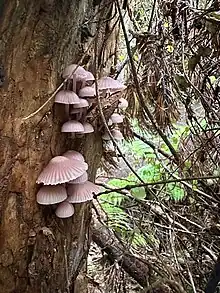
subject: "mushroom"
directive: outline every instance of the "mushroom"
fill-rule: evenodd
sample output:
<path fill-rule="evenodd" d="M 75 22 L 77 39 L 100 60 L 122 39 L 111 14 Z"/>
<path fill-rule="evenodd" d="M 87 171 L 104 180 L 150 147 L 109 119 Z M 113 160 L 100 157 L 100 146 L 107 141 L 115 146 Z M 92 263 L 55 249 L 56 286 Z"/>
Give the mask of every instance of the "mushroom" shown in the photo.
<path fill-rule="evenodd" d="M 87 181 L 88 179 L 88 174 L 86 171 L 84 174 L 74 180 L 69 181 L 68 184 L 74 184 L 83 183 Z"/>
<path fill-rule="evenodd" d="M 128 101 L 126 99 L 122 98 L 120 98 L 119 101 L 118 108 L 121 109 L 125 110 L 128 106 Z"/>
<path fill-rule="evenodd" d="M 86 183 L 76 184 L 68 184 L 67 188 L 67 192 L 68 196 L 67 201 L 71 203 L 80 203 L 92 200 L 93 199 L 93 195 L 94 193 L 97 194 L 100 192 L 100 188 L 96 185 L 93 183 L 89 181 L 84 182 Z"/>
<path fill-rule="evenodd" d="M 55 212 L 56 216 L 60 218 L 66 218 L 71 217 L 74 213 L 74 209 L 73 205 L 66 201 L 65 201 L 61 203 L 60 203 L 57 208 Z"/>
<path fill-rule="evenodd" d="M 87 74 L 87 72 L 83 67 L 76 64 L 72 64 L 68 66 L 64 69 L 62 76 L 64 79 L 69 78 L 67 79 L 72 79 L 74 74 L 80 79 L 86 78 Z"/>
<path fill-rule="evenodd" d="M 121 83 L 117 80 L 114 79 L 110 77 L 103 77 L 97 81 L 98 88 L 101 93 L 101 94 L 112 93 L 118 92 L 124 90 L 126 87 Z M 95 88 L 94 84 L 93 87 Z"/>
<path fill-rule="evenodd" d="M 102 136 L 102 139 L 107 141 L 111 140 L 111 138 L 109 134 L 107 133 L 109 132 L 105 132 Z"/>
<path fill-rule="evenodd" d="M 82 119 L 80 118 L 84 119 L 86 115 L 87 109 L 88 106 L 89 108 L 89 102 L 85 99 L 81 99 L 80 97 L 80 103 L 74 106 L 73 104 L 73 108 L 78 109 L 79 109 L 80 113 L 79 111 L 79 115 L 78 120 Z"/>
<path fill-rule="evenodd" d="M 79 97 L 84 98 L 88 97 L 90 98 L 94 98 L 96 96 L 96 92 L 94 87 L 86 86 L 79 90 Z"/>
<path fill-rule="evenodd" d="M 80 99 L 77 94 L 72 91 L 68 90 L 62 90 L 58 92 L 55 97 L 55 103 L 68 104 L 68 105 L 71 104 L 80 104 Z"/>
<path fill-rule="evenodd" d="M 73 85 L 73 91 L 76 92 L 76 82 L 81 82 L 85 80 L 87 76 L 87 71 L 82 67 L 76 64 L 72 64 L 68 66 L 67 66 L 64 71 L 62 75 L 64 79 L 65 78 L 72 79 Z"/>
<path fill-rule="evenodd" d="M 61 132 L 62 132 L 79 133 L 84 131 L 84 127 L 83 127 L 82 123 L 79 122 L 75 120 L 71 120 L 66 122 L 62 125 Z"/>
<path fill-rule="evenodd" d="M 89 107 L 89 104 L 87 100 L 85 99 L 80 98 L 79 100 L 79 104 L 73 105 L 73 108 L 84 108 Z"/>
<path fill-rule="evenodd" d="M 82 124 L 84 128 L 84 131 L 81 133 L 85 134 L 94 132 L 94 128 L 93 128 L 92 124 L 88 123 L 89 122 L 86 122 L 82 123 Z"/>
<path fill-rule="evenodd" d="M 89 86 L 91 86 L 95 80 L 94 76 L 90 71 L 86 71 L 87 76 L 86 76 L 85 80 L 85 84 Z M 84 82 L 82 86 L 83 88 L 84 84 Z"/>
<path fill-rule="evenodd" d="M 44 186 L 40 188 L 37 194 L 37 202 L 40 204 L 45 205 L 49 205 L 59 203 L 63 201 L 67 198 L 67 193 L 65 187 L 61 185 L 57 185 L 53 186 Z"/>
<path fill-rule="evenodd" d="M 123 121 L 123 116 L 119 115 L 121 114 L 113 113 L 110 118 L 112 121 L 112 123 L 117 124 L 124 122 Z"/>
<path fill-rule="evenodd" d="M 72 104 L 80 104 L 80 100 L 76 93 L 72 92 L 74 91 L 64 90 L 62 90 L 58 92 L 55 97 L 55 103 L 58 103 L 65 104 L 65 112 L 68 120 L 69 116 L 69 105 Z"/>
<path fill-rule="evenodd" d="M 83 162 L 85 161 L 83 155 L 80 153 L 74 150 L 69 150 L 65 152 L 62 156 L 66 157 L 70 159 L 78 160 Z"/>
<path fill-rule="evenodd" d="M 113 129 L 111 133 L 112 133 L 112 137 L 113 136 L 115 140 L 122 140 L 123 138 L 123 136 L 121 132 L 120 131 L 120 130 Z"/>
<path fill-rule="evenodd" d="M 88 165 L 84 162 L 82 162 L 78 160 L 70 160 L 69 158 L 62 156 L 57 156 L 53 158 L 52 158 L 48 164 L 43 170 L 38 177 L 36 183 L 40 184 L 41 183 L 45 184 L 46 185 L 55 185 L 67 182 L 75 179 L 82 175 L 88 168 Z"/>

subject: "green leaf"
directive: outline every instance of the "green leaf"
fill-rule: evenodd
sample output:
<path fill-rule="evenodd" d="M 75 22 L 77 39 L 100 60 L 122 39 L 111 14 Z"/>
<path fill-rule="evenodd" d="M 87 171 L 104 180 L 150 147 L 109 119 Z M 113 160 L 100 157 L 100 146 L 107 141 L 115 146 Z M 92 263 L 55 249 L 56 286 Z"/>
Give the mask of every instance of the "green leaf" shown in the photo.
<path fill-rule="evenodd" d="M 178 201 L 183 199 L 185 194 L 185 193 L 184 189 L 177 184 L 172 183 L 168 183 L 170 184 L 167 184 L 167 188 L 171 198 Z"/>
<path fill-rule="evenodd" d="M 140 199 L 144 199 L 146 197 L 146 193 L 144 187 L 135 187 L 137 188 L 133 188 L 131 191 L 131 194 L 136 198 Z"/>

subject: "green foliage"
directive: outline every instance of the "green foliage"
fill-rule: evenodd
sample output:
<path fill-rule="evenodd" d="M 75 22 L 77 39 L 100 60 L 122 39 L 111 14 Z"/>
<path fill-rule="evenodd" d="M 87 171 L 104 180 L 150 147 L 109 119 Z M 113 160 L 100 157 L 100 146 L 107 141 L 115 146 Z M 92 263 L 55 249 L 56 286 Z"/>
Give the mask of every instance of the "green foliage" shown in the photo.
<path fill-rule="evenodd" d="M 144 237 L 137 226 L 133 224 L 133 219 L 127 211 L 126 206 L 131 202 L 131 198 L 125 194 L 121 194 L 116 192 L 113 192 L 107 195 L 101 195 L 100 200 L 101 204 L 108 217 L 108 225 L 117 232 L 129 243 L 137 247 L 143 246 L 150 242 L 155 242 L 156 240 L 152 235 L 148 238 Z M 135 140 L 130 143 L 124 142 L 123 149 L 124 153 L 132 157 L 134 166 L 136 169 L 138 174 L 144 182 L 151 183 L 162 181 L 170 180 L 170 175 L 165 172 L 161 163 L 161 159 L 157 153 L 157 156 L 153 149 L 140 140 Z M 159 193 L 162 198 L 177 201 L 184 199 L 185 191 L 183 187 L 180 183 L 166 183 L 168 184 L 155 185 L 155 187 L 159 189 L 163 187 L 162 192 Z M 115 188 L 122 188 L 128 185 L 136 185 L 140 183 L 134 174 L 130 174 L 124 179 L 113 179 L 109 180 L 108 185 Z M 176 126 L 175 131 L 169 138 L 174 148 L 178 149 L 180 140 L 188 135 L 190 130 L 188 126 Z M 130 190 L 130 194 L 135 198 L 142 200 L 146 200 L 146 192 L 144 187 L 136 187 Z M 157 138 L 153 137 L 149 134 L 145 134 L 144 137 L 169 154 L 170 152 L 166 145 Z M 185 169 L 190 168 L 190 162 L 186 162 Z M 168 164 L 168 160 L 163 157 L 164 164 Z M 197 182 L 193 185 L 196 187 Z"/>
<path fill-rule="evenodd" d="M 103 209 L 106 213 L 108 217 L 108 223 L 107 221 L 108 226 L 112 228 L 115 232 L 120 233 L 120 235 L 135 247 L 143 246 L 147 244 L 146 243 L 145 239 L 141 234 L 139 230 L 140 229 L 133 229 L 132 224 L 132 222 L 129 216 L 126 212 L 124 207 L 123 207 L 125 200 L 126 202 L 127 197 L 118 193 L 115 192 L 110 195 L 104 195 L 100 196 L 100 202 Z M 116 181 L 117 185 L 120 183 Z"/>
<path fill-rule="evenodd" d="M 182 188 L 180 184 L 174 183 L 168 183 L 167 186 L 167 190 L 172 200 L 173 199 L 177 201 L 183 199 L 185 192 L 184 194 L 184 189 Z"/>

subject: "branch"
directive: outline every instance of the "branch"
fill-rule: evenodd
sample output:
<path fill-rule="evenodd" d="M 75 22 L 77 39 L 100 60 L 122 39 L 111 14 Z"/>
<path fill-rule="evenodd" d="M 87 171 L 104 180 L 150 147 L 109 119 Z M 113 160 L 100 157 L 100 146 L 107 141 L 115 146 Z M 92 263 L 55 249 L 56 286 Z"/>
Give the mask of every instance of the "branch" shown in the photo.
<path fill-rule="evenodd" d="M 153 7 L 152 9 L 150 18 L 148 28 L 148 34 L 150 32 L 152 25 L 154 15 L 155 9 L 156 4 L 157 0 L 154 0 Z"/>
<path fill-rule="evenodd" d="M 209 179 L 219 179 L 220 177 L 220 176 L 207 176 L 203 177 L 193 177 L 179 178 L 168 180 L 163 180 L 155 182 L 151 182 L 147 183 L 132 185 L 127 185 L 123 187 L 117 188 L 108 188 L 111 189 L 100 193 L 95 196 L 98 196 L 103 194 L 107 194 L 113 192 L 119 192 L 125 190 L 130 190 L 134 188 L 141 187 L 151 186 L 155 185 L 171 183 L 175 183 L 179 182 L 182 183 L 186 181 L 198 180 Z M 196 189 L 195 191 L 199 192 L 206 196 L 208 195 L 204 193 L 203 192 Z M 95 184 L 99 185 L 98 183 Z"/>
<path fill-rule="evenodd" d="M 109 229 L 101 225 L 99 228 L 92 227 L 92 240 L 107 253 L 109 258 L 111 262 L 117 261 L 120 266 L 135 280 L 143 287 L 147 286 L 148 282 L 149 273 L 150 267 L 150 263 L 148 267 L 148 265 L 140 259 L 134 256 L 130 253 L 125 251 L 120 245 L 118 241 L 114 237 L 114 236 Z"/>
<path fill-rule="evenodd" d="M 169 154 L 158 148 L 151 142 L 146 139 L 142 136 L 134 132 L 133 133 L 134 137 L 135 137 L 142 141 L 146 144 L 150 146 L 153 150 L 157 150 L 158 153 L 162 154 L 162 155 L 170 160 L 174 160 L 173 159 Z"/>

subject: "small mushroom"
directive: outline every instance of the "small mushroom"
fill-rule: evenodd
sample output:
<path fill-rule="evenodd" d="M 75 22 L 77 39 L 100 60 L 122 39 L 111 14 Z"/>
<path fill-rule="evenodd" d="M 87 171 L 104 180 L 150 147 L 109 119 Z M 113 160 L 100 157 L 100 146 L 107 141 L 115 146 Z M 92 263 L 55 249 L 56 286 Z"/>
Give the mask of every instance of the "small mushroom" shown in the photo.
<path fill-rule="evenodd" d="M 79 101 L 80 99 L 79 104 L 75 105 L 72 106 L 75 108 L 84 108 L 89 107 L 89 104 L 87 100 L 85 99 L 80 98 Z"/>
<path fill-rule="evenodd" d="M 120 130 L 113 129 L 111 132 L 112 135 L 115 140 L 122 140 L 123 138 L 123 136 L 121 132 L 120 131 Z M 107 133 L 107 131 L 102 135 L 102 139 L 106 141 L 110 141 L 111 139 L 110 135 Z"/>
<path fill-rule="evenodd" d="M 76 84 L 77 82 L 81 82 L 85 80 L 87 76 L 87 71 L 82 67 L 76 64 L 72 64 L 68 66 L 67 66 L 64 71 L 62 75 L 64 79 L 65 78 L 72 79 L 73 85 L 73 91 L 76 92 L 76 88 L 77 88 Z"/>
<path fill-rule="evenodd" d="M 89 86 L 91 86 L 94 82 L 95 80 L 94 76 L 90 71 L 86 71 L 87 76 L 86 76 L 85 80 L 85 84 Z"/>
<path fill-rule="evenodd" d="M 84 128 L 84 131 L 81 133 L 86 134 L 94 132 L 94 128 L 93 128 L 92 124 L 88 123 L 89 122 L 86 122 L 82 123 L 82 124 Z"/>
<path fill-rule="evenodd" d="M 62 90 L 58 92 L 55 97 L 55 103 L 58 103 L 65 104 L 65 107 L 66 119 L 69 119 L 69 105 L 72 104 L 80 104 L 80 100 L 76 93 L 75 93 L 72 91 L 66 90 Z"/>
<path fill-rule="evenodd" d="M 85 161 L 83 155 L 80 153 L 74 150 L 70 150 L 66 151 L 63 155 L 63 156 L 68 158 L 71 159 L 78 160 L 83 162 Z"/>
<path fill-rule="evenodd" d="M 121 83 L 117 80 L 114 79 L 110 77 L 103 77 L 97 81 L 98 88 L 100 92 L 105 94 L 106 92 L 113 93 L 121 91 L 125 89 L 126 87 Z M 95 85 L 92 86 L 95 88 Z"/>
<path fill-rule="evenodd" d="M 102 135 L 102 139 L 107 141 L 111 140 L 111 138 L 107 131 Z"/>
<path fill-rule="evenodd" d="M 79 114 L 77 118 L 79 119 L 77 120 L 83 119 L 81 120 L 85 120 L 86 115 L 87 111 L 87 109 L 89 106 L 89 102 L 85 99 L 80 99 L 80 104 L 79 104 L 75 106 L 73 104 L 73 108 L 78 109 L 80 110 Z"/>
<path fill-rule="evenodd" d="M 61 185 L 56 185 L 54 186 L 44 186 L 40 188 L 37 194 L 37 201 L 39 204 L 46 205 L 50 205 L 62 202 L 67 198 L 67 193 L 65 187 Z"/>
<path fill-rule="evenodd" d="M 55 103 L 68 104 L 68 105 L 71 104 L 80 104 L 80 99 L 77 94 L 72 91 L 66 90 L 62 90 L 58 92 L 55 97 Z"/>
<path fill-rule="evenodd" d="M 74 180 L 69 181 L 68 184 L 74 184 L 83 183 L 87 181 L 88 179 L 88 174 L 86 171 L 84 174 Z"/>
<path fill-rule="evenodd" d="M 46 185 L 55 185 L 67 182 L 75 179 L 82 175 L 88 168 L 88 165 L 84 162 L 82 162 L 78 160 L 70 160 L 69 158 L 62 156 L 57 156 L 53 158 L 52 158 L 48 164 L 43 170 L 38 177 L 36 183 L 40 184 L 41 183 L 45 184 Z"/>
<path fill-rule="evenodd" d="M 68 184 L 67 188 L 67 192 L 68 196 L 67 201 L 71 203 L 80 203 L 92 200 L 93 199 L 93 195 L 94 193 L 97 194 L 100 192 L 100 188 L 96 185 L 93 183 L 89 181 L 84 182 L 86 183 L 76 184 Z"/>
<path fill-rule="evenodd" d="M 88 97 L 91 98 L 95 97 L 96 96 L 96 92 L 94 87 L 92 87 L 86 86 L 79 90 L 79 97 L 84 98 Z"/>
<path fill-rule="evenodd" d="M 122 140 L 123 138 L 123 136 L 121 132 L 120 131 L 120 130 L 113 129 L 111 133 L 112 133 L 112 137 L 113 136 L 115 140 Z"/>
<path fill-rule="evenodd" d="M 113 113 L 110 118 L 112 121 L 112 123 L 117 124 L 124 122 L 123 121 L 123 116 L 119 115 L 121 114 Z"/>
<path fill-rule="evenodd" d="M 83 67 L 76 64 L 72 64 L 68 66 L 64 69 L 62 76 L 65 80 L 66 78 L 71 79 L 75 77 L 72 75 L 75 75 L 77 80 L 81 79 L 85 79 L 87 76 L 87 72 Z"/>
<path fill-rule="evenodd" d="M 126 99 L 122 98 L 120 98 L 119 101 L 118 108 L 121 109 L 125 110 L 128 106 L 128 101 Z"/>
<path fill-rule="evenodd" d="M 84 127 L 83 127 L 82 123 L 79 122 L 75 120 L 71 120 L 66 122 L 62 125 L 61 132 L 62 132 L 79 133 L 84 131 Z"/>
<path fill-rule="evenodd" d="M 56 216 L 60 218 L 66 218 L 71 217 L 74 213 L 74 209 L 73 205 L 66 201 L 65 201 L 61 203 L 60 203 L 57 208 L 55 212 Z"/>

